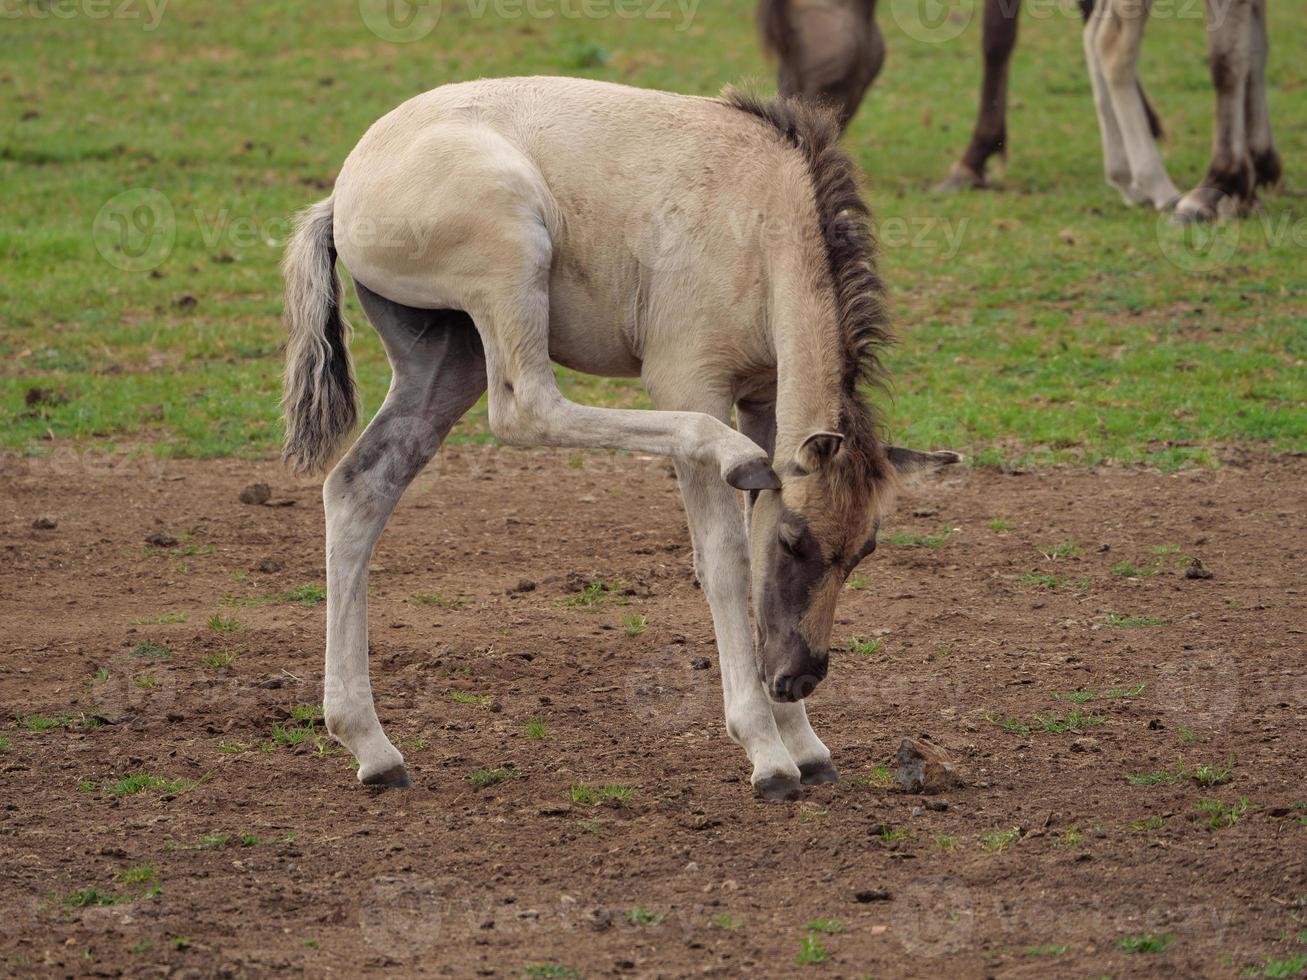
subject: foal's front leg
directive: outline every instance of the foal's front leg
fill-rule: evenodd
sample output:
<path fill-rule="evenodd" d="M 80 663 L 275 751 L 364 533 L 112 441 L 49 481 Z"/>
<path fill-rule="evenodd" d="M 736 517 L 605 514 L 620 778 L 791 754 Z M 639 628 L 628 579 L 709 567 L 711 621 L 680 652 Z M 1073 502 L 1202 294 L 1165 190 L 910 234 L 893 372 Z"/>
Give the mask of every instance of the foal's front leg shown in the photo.
<path fill-rule="evenodd" d="M 695 550 L 695 568 L 712 613 L 718 649 L 728 734 L 744 748 L 753 766 L 751 782 L 756 792 L 766 799 L 787 799 L 798 793 L 802 775 L 780 732 L 770 703 L 757 673 L 749 615 L 749 557 L 744 522 L 736 493 L 719 479 L 711 467 L 678 462 L 676 466 Z"/>

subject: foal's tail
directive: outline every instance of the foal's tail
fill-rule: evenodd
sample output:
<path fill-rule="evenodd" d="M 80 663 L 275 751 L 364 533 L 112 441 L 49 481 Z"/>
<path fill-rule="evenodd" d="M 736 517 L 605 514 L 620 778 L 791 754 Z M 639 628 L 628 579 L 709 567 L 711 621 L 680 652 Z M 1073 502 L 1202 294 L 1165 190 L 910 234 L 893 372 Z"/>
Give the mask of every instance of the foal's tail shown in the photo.
<path fill-rule="evenodd" d="M 283 406 L 286 425 L 283 458 L 296 472 L 319 472 L 330 462 L 341 438 L 355 427 L 357 420 L 356 390 L 347 343 L 350 330 L 341 311 L 342 285 L 335 266 L 337 255 L 333 234 L 333 200 L 329 198 L 306 209 L 299 216 L 282 264 L 285 283 L 285 313 L 288 330 Z"/>

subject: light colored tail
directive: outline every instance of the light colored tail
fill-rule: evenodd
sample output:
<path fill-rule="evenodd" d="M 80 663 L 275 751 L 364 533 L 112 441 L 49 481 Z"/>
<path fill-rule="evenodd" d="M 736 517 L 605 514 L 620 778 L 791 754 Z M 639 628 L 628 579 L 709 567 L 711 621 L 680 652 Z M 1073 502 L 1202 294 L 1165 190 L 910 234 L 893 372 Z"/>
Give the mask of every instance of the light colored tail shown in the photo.
<path fill-rule="evenodd" d="M 283 406 L 286 425 L 283 458 L 296 472 L 320 472 L 332 460 L 340 440 L 356 426 L 357 418 L 356 388 L 347 343 L 350 331 L 341 310 L 342 286 L 337 270 L 333 231 L 333 200 L 329 198 L 306 209 L 299 216 L 283 261 L 285 288 L 285 314 L 288 331 Z"/>

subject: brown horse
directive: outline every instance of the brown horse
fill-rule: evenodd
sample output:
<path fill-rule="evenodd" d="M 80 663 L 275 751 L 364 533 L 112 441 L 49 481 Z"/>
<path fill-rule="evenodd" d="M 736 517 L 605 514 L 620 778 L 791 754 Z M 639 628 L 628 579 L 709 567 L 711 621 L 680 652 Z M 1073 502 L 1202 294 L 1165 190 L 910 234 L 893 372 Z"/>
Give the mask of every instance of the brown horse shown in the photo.
<path fill-rule="evenodd" d="M 876 0 L 761 0 L 758 17 L 765 48 L 778 59 L 780 94 L 829 104 L 846 127 L 883 66 L 887 48 L 876 18 Z M 992 155 L 1006 153 L 1006 119 L 1009 66 L 1016 43 L 1021 0 L 985 0 L 981 49 L 983 69 L 979 108 L 970 143 L 937 190 L 987 187 L 986 166 Z M 1159 120 L 1140 87 L 1139 93 L 1154 137 L 1162 135 Z M 1087 21 L 1093 9 L 1093 0 L 1077 0 Z"/>

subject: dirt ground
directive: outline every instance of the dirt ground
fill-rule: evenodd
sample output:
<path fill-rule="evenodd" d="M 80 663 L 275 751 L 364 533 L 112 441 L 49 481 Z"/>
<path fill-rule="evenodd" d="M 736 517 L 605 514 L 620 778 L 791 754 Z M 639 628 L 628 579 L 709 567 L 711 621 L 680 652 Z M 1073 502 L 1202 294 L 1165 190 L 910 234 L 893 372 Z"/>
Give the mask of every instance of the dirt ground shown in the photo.
<path fill-rule="evenodd" d="M 311 586 L 323 583 L 319 488 L 266 463 L 0 458 L 0 747 L 0 973 L 14 975 L 340 975 L 730 977 L 1228 976 L 1307 954 L 1307 786 L 1303 771 L 1307 701 L 1307 459 L 1232 457 L 1221 469 L 1168 474 L 1113 469 L 1005 474 L 965 470 L 915 487 L 840 605 L 831 674 L 809 706 L 844 778 L 784 805 L 752 799 L 745 756 L 725 735 L 710 617 L 690 571 L 690 549 L 675 484 L 662 460 L 459 447 L 442 455 L 406 495 L 377 551 L 371 580 L 372 678 L 383 722 L 405 752 L 415 788 L 383 793 L 358 786 L 349 760 L 293 709 L 320 704 L 324 610 Z M 927 734 L 948 750 L 967 784 L 931 798 L 892 791 L 885 771 L 902 738 Z M 577 785 L 629 787 L 625 802 L 573 801 Z M 567 601 L 594 578 L 614 586 L 593 609 Z M 269 505 L 241 504 L 238 492 L 258 480 L 272 486 Z M 1185 578 L 1190 557 L 1201 558 L 1212 578 Z M 469 779 L 479 769 L 508 777 L 482 788 Z"/>

